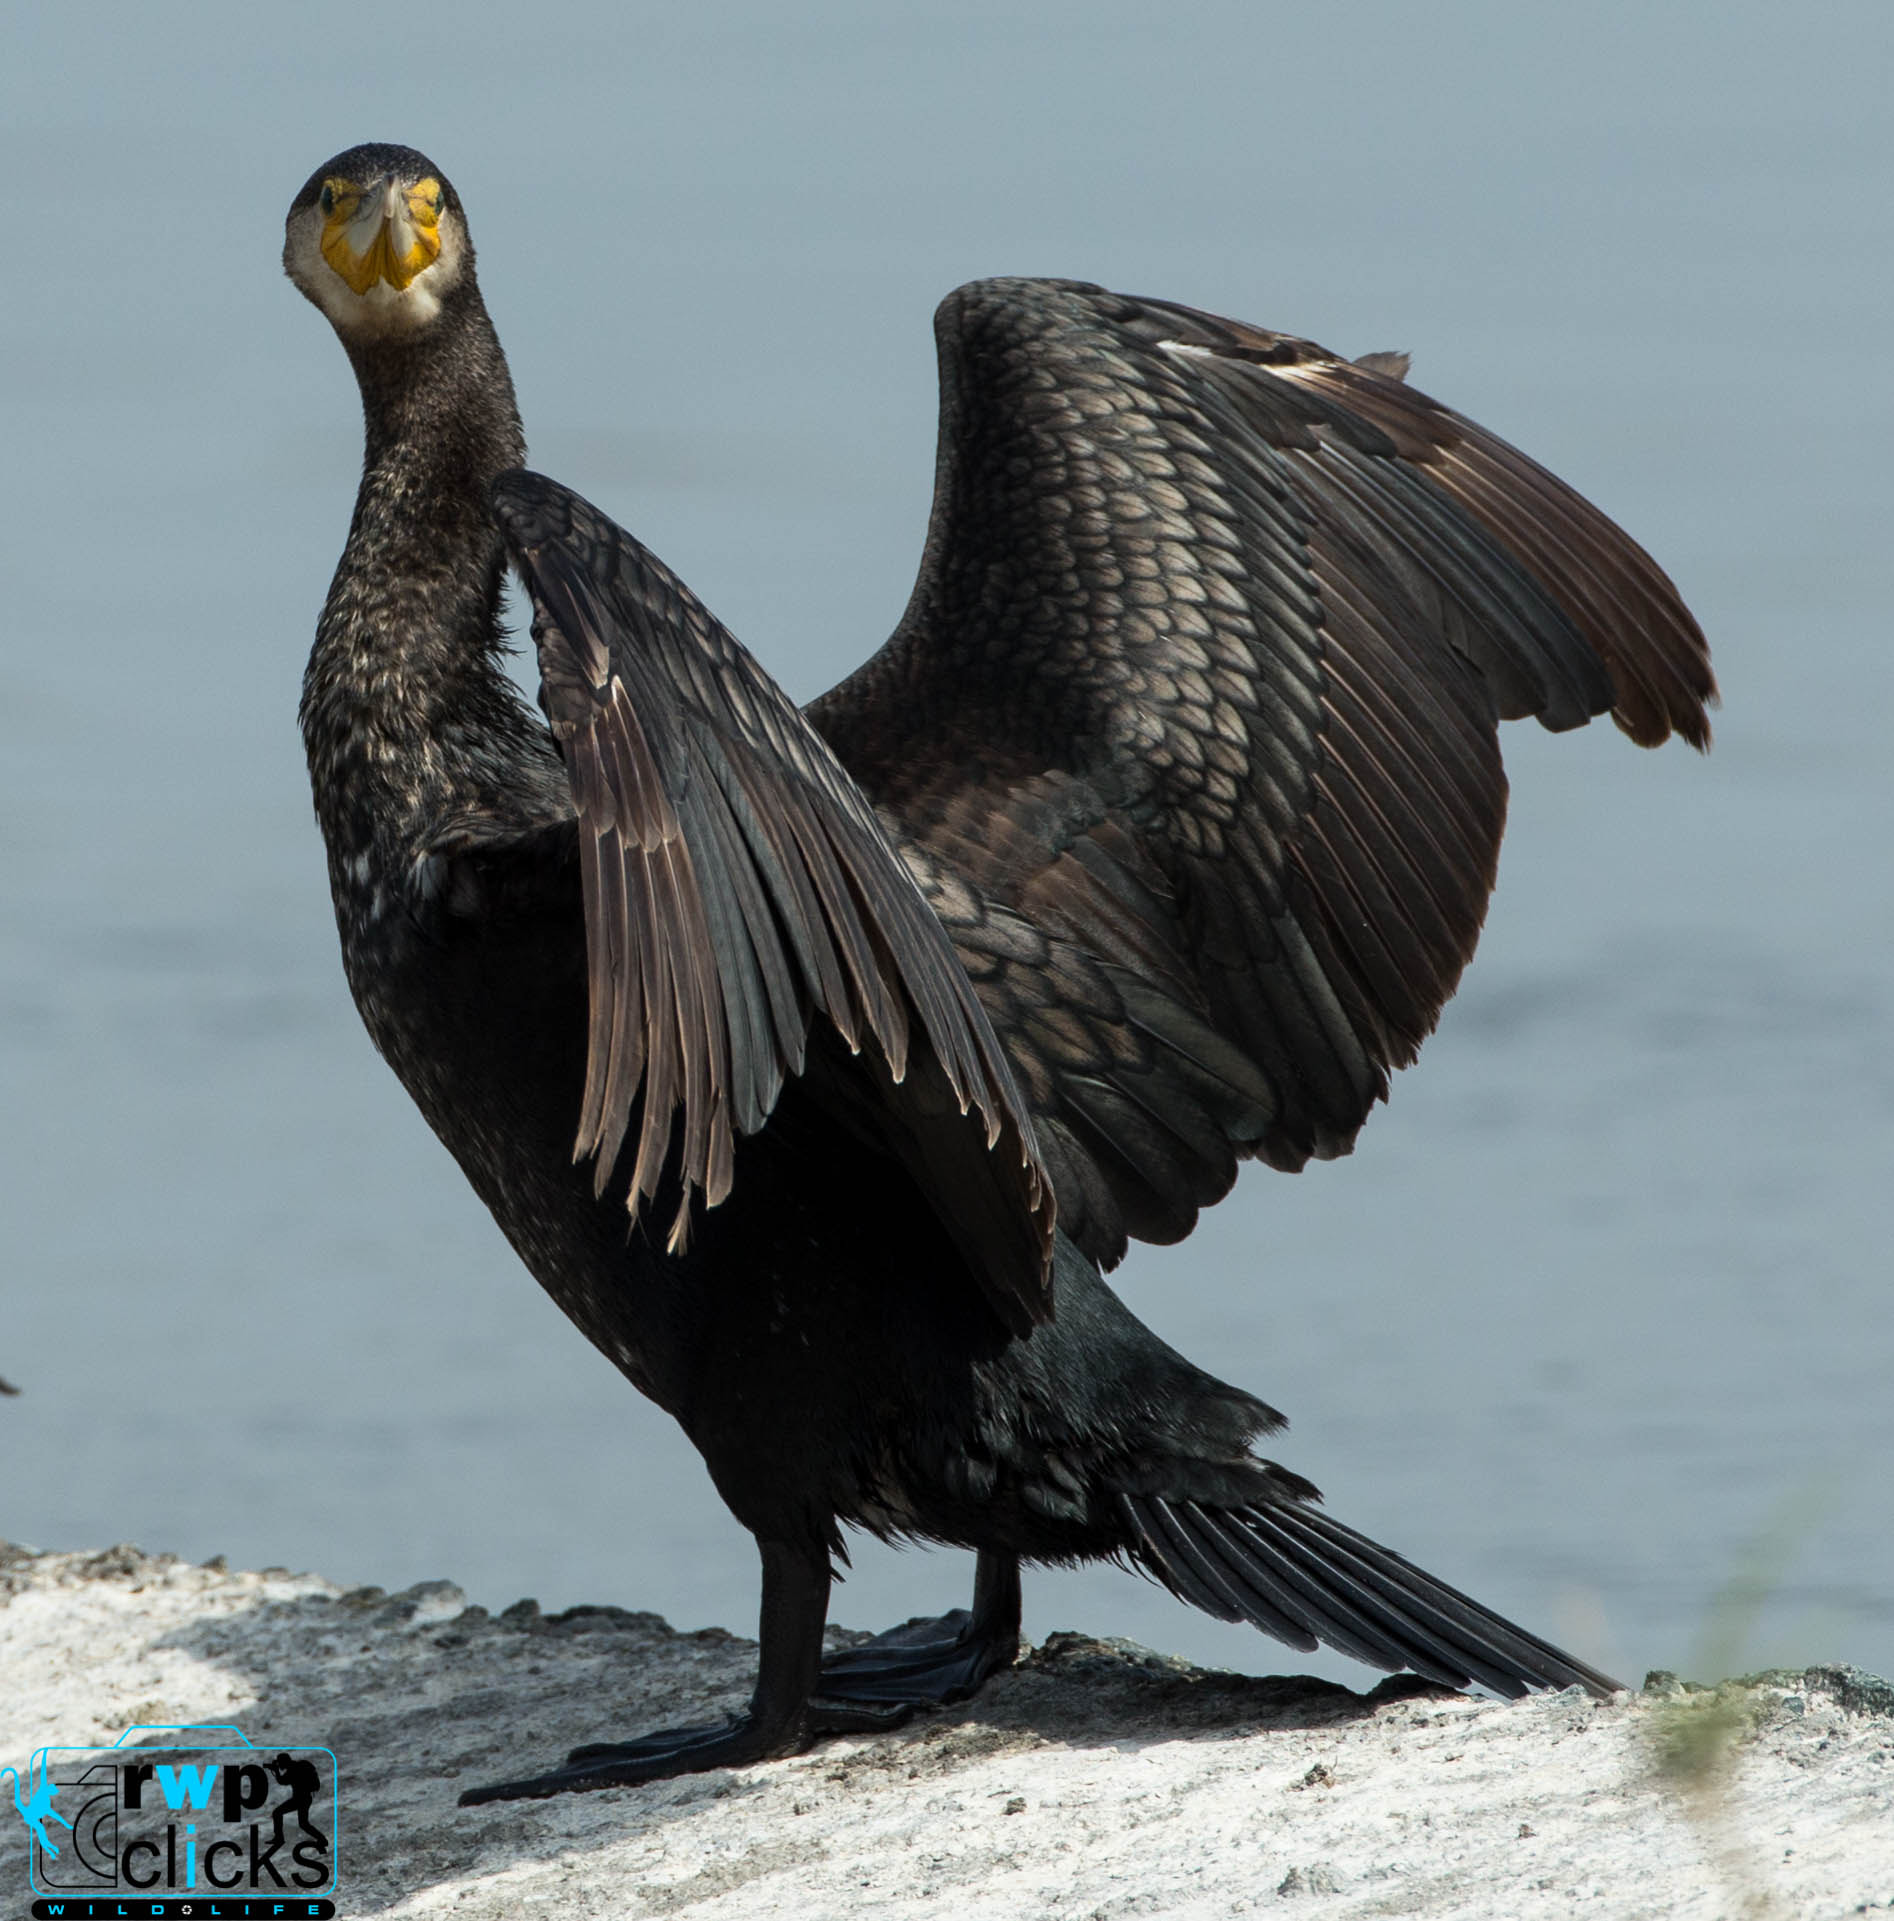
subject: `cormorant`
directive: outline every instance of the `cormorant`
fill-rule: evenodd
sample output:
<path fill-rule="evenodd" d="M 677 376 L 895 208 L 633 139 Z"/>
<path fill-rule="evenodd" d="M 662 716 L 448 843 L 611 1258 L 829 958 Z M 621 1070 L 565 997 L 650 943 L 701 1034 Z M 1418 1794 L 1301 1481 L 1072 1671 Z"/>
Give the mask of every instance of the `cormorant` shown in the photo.
<path fill-rule="evenodd" d="M 460 199 L 439 169 L 412 149 L 370 144 L 318 168 L 288 211 L 285 270 L 334 325 L 358 376 L 366 418 L 365 474 L 305 677 L 301 718 L 348 979 L 369 1032 L 535 1277 L 594 1344 L 683 1425 L 763 1559 L 759 1674 L 750 1710 L 734 1722 L 579 1750 L 558 1770 L 462 1797 L 542 1796 L 757 1760 L 967 1693 L 1017 1653 L 1020 1563 L 1119 1559 L 1216 1616 L 1457 1686 L 1613 1688 L 1612 1681 L 1322 1513 L 1310 1483 L 1252 1450 L 1283 1418 L 1170 1350 L 1103 1283 L 1129 1239 L 1179 1240 L 1252 1156 L 1284 1170 L 1342 1152 L 1434 1024 L 1474 946 L 1494 877 L 1505 799 L 1496 722 L 1527 714 L 1558 730 L 1608 711 L 1636 742 L 1707 741 L 1708 651 L 1667 578 L 1617 527 L 1526 457 L 1406 384 L 1403 356 L 1343 359 L 1307 341 L 1084 284 L 1014 278 L 961 287 L 936 316 L 943 396 L 934 510 L 914 595 L 892 639 L 853 676 L 800 712 L 679 580 L 586 501 L 532 472 Z M 822 1634 L 842 1525 L 977 1549 L 975 1605 L 823 1661 Z M 499 595 L 509 558 L 533 601 L 543 720 L 505 674 Z"/>

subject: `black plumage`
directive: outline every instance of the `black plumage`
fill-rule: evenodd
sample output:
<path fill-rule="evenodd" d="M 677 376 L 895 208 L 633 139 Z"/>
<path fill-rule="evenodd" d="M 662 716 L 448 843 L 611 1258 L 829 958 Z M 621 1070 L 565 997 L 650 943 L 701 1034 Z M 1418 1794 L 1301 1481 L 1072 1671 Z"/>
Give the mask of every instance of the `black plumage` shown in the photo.
<path fill-rule="evenodd" d="M 336 325 L 359 377 L 368 427 L 364 481 L 305 679 L 302 720 L 349 981 L 370 1032 L 542 1286 L 634 1383 L 680 1419 L 763 1555 L 762 1655 L 753 1706 L 737 1723 L 578 1751 L 563 1769 L 469 1797 L 557 1793 L 754 1759 L 968 1692 L 1017 1648 L 1020 1562 L 1121 1558 L 1215 1615 L 1458 1685 L 1611 1687 L 1609 1680 L 1322 1514 L 1310 1484 L 1252 1451 L 1282 1417 L 1179 1357 L 1132 1317 L 1100 1278 L 1131 1238 L 1179 1239 L 1253 1155 L 1285 1169 L 1343 1150 L 1434 1023 L 1478 937 L 1505 815 L 1496 721 L 1526 713 L 1563 728 L 1608 710 L 1638 741 L 1705 740 L 1713 685 L 1701 636 L 1664 576 L 1616 527 L 1521 455 L 1408 387 L 1401 356 L 1344 361 L 1306 342 L 1072 283 L 997 280 L 960 289 L 939 311 L 943 415 L 935 511 L 913 600 L 890 642 L 803 714 L 679 582 L 594 507 L 532 473 L 456 195 L 422 155 L 383 146 L 338 155 L 291 206 L 285 267 Z M 975 1608 L 820 1663 L 830 1575 L 844 1525 L 978 1549 Z M 543 720 L 505 677 L 497 601 L 509 556 L 533 600 Z"/>

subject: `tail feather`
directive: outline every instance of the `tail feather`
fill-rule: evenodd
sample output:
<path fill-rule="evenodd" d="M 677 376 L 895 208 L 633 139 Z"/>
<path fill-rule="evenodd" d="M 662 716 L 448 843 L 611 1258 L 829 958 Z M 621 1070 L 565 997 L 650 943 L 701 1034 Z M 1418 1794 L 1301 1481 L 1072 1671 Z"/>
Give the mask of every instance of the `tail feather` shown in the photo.
<path fill-rule="evenodd" d="M 1461 1687 L 1470 1679 L 1506 1695 L 1520 1695 L 1530 1684 L 1545 1684 L 1543 1652 L 1498 1617 L 1363 1538 L 1342 1529 L 1341 1536 L 1308 1540 L 1279 1525 L 1276 1530 L 1284 1554 L 1347 1595 L 1372 1620 L 1380 1620 L 1397 1639 L 1406 1666 Z M 1277 1515 L 1254 1518 L 1277 1523 Z"/>
<path fill-rule="evenodd" d="M 1194 1502 L 1147 1499 L 1139 1503 L 1141 1525 L 1168 1524 L 1172 1538 L 1194 1522 L 1197 1548 L 1216 1553 L 1232 1578 L 1221 1584 L 1232 1605 L 1207 1610 L 1231 1620 L 1244 1619 L 1306 1652 L 1322 1641 L 1352 1656 L 1388 1670 L 1409 1667 L 1425 1672 L 1454 1665 L 1454 1654 L 1403 1611 L 1375 1596 L 1366 1608 L 1359 1604 L 1359 1587 L 1337 1578 L 1338 1571 L 1326 1566 L 1307 1567 L 1294 1542 L 1272 1528 L 1265 1508 L 1236 1511 L 1205 1508 Z M 1199 1593 L 1180 1581 L 1176 1585 L 1184 1598 L 1206 1607 Z M 1174 1560 L 1161 1571 L 1174 1576 L 1180 1571 Z"/>
<path fill-rule="evenodd" d="M 1430 1615 L 1464 1646 L 1491 1662 L 1512 1668 L 1529 1686 L 1569 1686 L 1576 1683 L 1604 1697 L 1620 1689 L 1621 1684 L 1485 1607 L 1469 1596 L 1421 1570 L 1401 1556 L 1316 1510 L 1296 1517 L 1341 1553 L 1357 1556 L 1383 1591 L 1405 1597 L 1406 1604 Z"/>
<path fill-rule="evenodd" d="M 1248 1566 L 1276 1592 L 1286 1589 L 1322 1641 L 1369 1664 L 1392 1670 L 1411 1665 L 1417 1655 L 1426 1659 L 1430 1650 L 1416 1650 L 1407 1638 L 1394 1634 L 1335 1584 L 1305 1571 L 1272 1538 L 1263 1513 L 1229 1516 L 1227 1532 L 1236 1537 L 1239 1552 L 1245 1552 Z"/>
<path fill-rule="evenodd" d="M 1184 1598 L 1215 1617 L 1234 1622 L 1247 1619 L 1262 1630 L 1303 1651 L 1312 1651 L 1319 1643 L 1298 1612 L 1277 1607 L 1247 1570 L 1232 1568 L 1215 1529 L 1202 1526 L 1202 1515 L 1193 1502 L 1172 1503 L 1155 1496 L 1136 1502 L 1137 1509 L 1152 1517 L 1173 1551 L 1166 1563 L 1184 1590 Z"/>
<path fill-rule="evenodd" d="M 1532 1635 L 1367 1537 L 1300 1502 L 1227 1509 L 1149 1495 L 1123 1494 L 1119 1500 L 1138 1537 L 1137 1556 L 1157 1578 L 1186 1600 L 1223 1620 L 1246 1620 L 1304 1652 L 1321 1642 L 1384 1669 L 1406 1668 L 1454 1688 L 1480 1684 L 1507 1697 L 1578 1684 L 1603 1698 L 1620 1684 L 1552 1645 Z"/>

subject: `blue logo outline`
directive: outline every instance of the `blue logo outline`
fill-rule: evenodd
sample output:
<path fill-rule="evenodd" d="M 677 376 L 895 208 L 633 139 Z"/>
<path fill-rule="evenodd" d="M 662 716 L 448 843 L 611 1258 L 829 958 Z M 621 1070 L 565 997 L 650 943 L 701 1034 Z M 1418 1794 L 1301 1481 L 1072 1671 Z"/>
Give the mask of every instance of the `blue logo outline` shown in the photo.
<path fill-rule="evenodd" d="M 314 1743 L 278 1746 L 273 1760 L 239 1729 L 226 1723 L 131 1726 L 110 1745 L 45 1744 L 34 1750 L 24 1771 L 0 1766 L 0 1778 L 11 1777 L 15 1806 L 29 1834 L 28 1880 L 34 1895 L 82 1899 L 151 1898 L 333 1900 L 338 1884 L 336 1839 L 340 1824 L 339 1766 L 332 1750 Z M 226 1836 L 210 1845 L 205 1857 L 207 1887 L 198 1881 L 194 1822 L 185 1824 L 185 1883 L 127 1887 L 117 1846 L 118 1814 L 125 1804 L 122 1768 L 128 1761 L 142 1770 L 142 1784 L 154 1784 L 169 1812 L 185 1815 L 209 1811 L 213 1788 L 225 1769 L 224 1752 L 256 1757 L 235 1763 L 244 1774 L 225 1788 L 225 1821 L 250 1813 L 272 1821 L 273 1836 L 265 1861 L 285 1842 L 287 1817 L 294 1816 L 302 1837 L 291 1856 L 304 1868 L 315 1865 L 302 1852 L 313 1843 L 326 1858 L 327 1878 L 321 1886 L 270 1889 L 251 1884 L 220 1887 L 207 1870 L 218 1847 L 237 1845 Z M 50 1821 L 67 1829 L 67 1846 L 86 1870 L 102 1879 L 90 1889 L 47 1885 L 41 1869 L 67 1852 L 49 1834 Z M 111 1882 L 81 1841 L 81 1829 L 93 1834 L 109 1821 Z M 317 1810 L 312 1790 L 321 1790 L 314 1756 L 326 1757 L 329 1767 L 326 1795 L 328 1826 L 326 1834 L 310 1818 Z M 61 1792 L 91 1786 L 90 1798 L 70 1816 L 53 1804 Z M 128 1746 L 135 1738 L 156 1734 L 207 1737 L 152 1746 Z M 56 1764 L 64 1771 L 91 1763 L 80 1779 L 55 1782 L 51 1771 Z M 289 1792 L 274 1806 L 268 1806 L 271 1780 Z M 250 1773 L 264 1777 L 257 1800 L 249 1799 Z M 253 1861 L 258 1847 L 254 1821 L 249 1826 Z M 154 1841 L 132 1843 L 156 1852 Z"/>

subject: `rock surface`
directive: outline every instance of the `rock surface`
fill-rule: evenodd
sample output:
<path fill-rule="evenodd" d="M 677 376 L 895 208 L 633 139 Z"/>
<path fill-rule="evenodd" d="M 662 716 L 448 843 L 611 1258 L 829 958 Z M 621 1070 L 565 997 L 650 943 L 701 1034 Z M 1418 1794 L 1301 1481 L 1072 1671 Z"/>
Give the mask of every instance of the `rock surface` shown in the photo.
<path fill-rule="evenodd" d="M 1207 1917 L 1270 1912 L 1315 1916 L 1831 1916 L 1894 1908 L 1894 1688 L 1846 1668 L 1774 1674 L 1705 1694 L 1656 1677 L 1644 1692 L 1598 1705 L 1575 1691 L 1512 1705 L 1458 1697 L 1401 1676 L 1364 1696 L 1313 1679 L 1258 1679 L 1201 1671 L 1134 1647 L 1057 1634 L 969 1706 L 756 1769 L 545 1802 L 457 1809 L 461 1787 L 550 1766 L 574 1743 L 712 1717 L 746 1698 L 754 1648 L 720 1630 L 677 1634 L 656 1616 L 598 1607 L 546 1618 L 528 1601 L 492 1618 L 443 1581 L 388 1595 L 276 1570 L 245 1574 L 119 1547 L 93 1556 L 0 1548 L 0 1764 L 22 1765 L 40 1743 L 107 1743 L 132 1724 L 237 1723 L 255 1740 L 328 1745 L 340 1760 L 342 1915 L 825 1917 Z M 0 1889 L 26 1900 L 24 1832 L 0 1807 Z"/>

